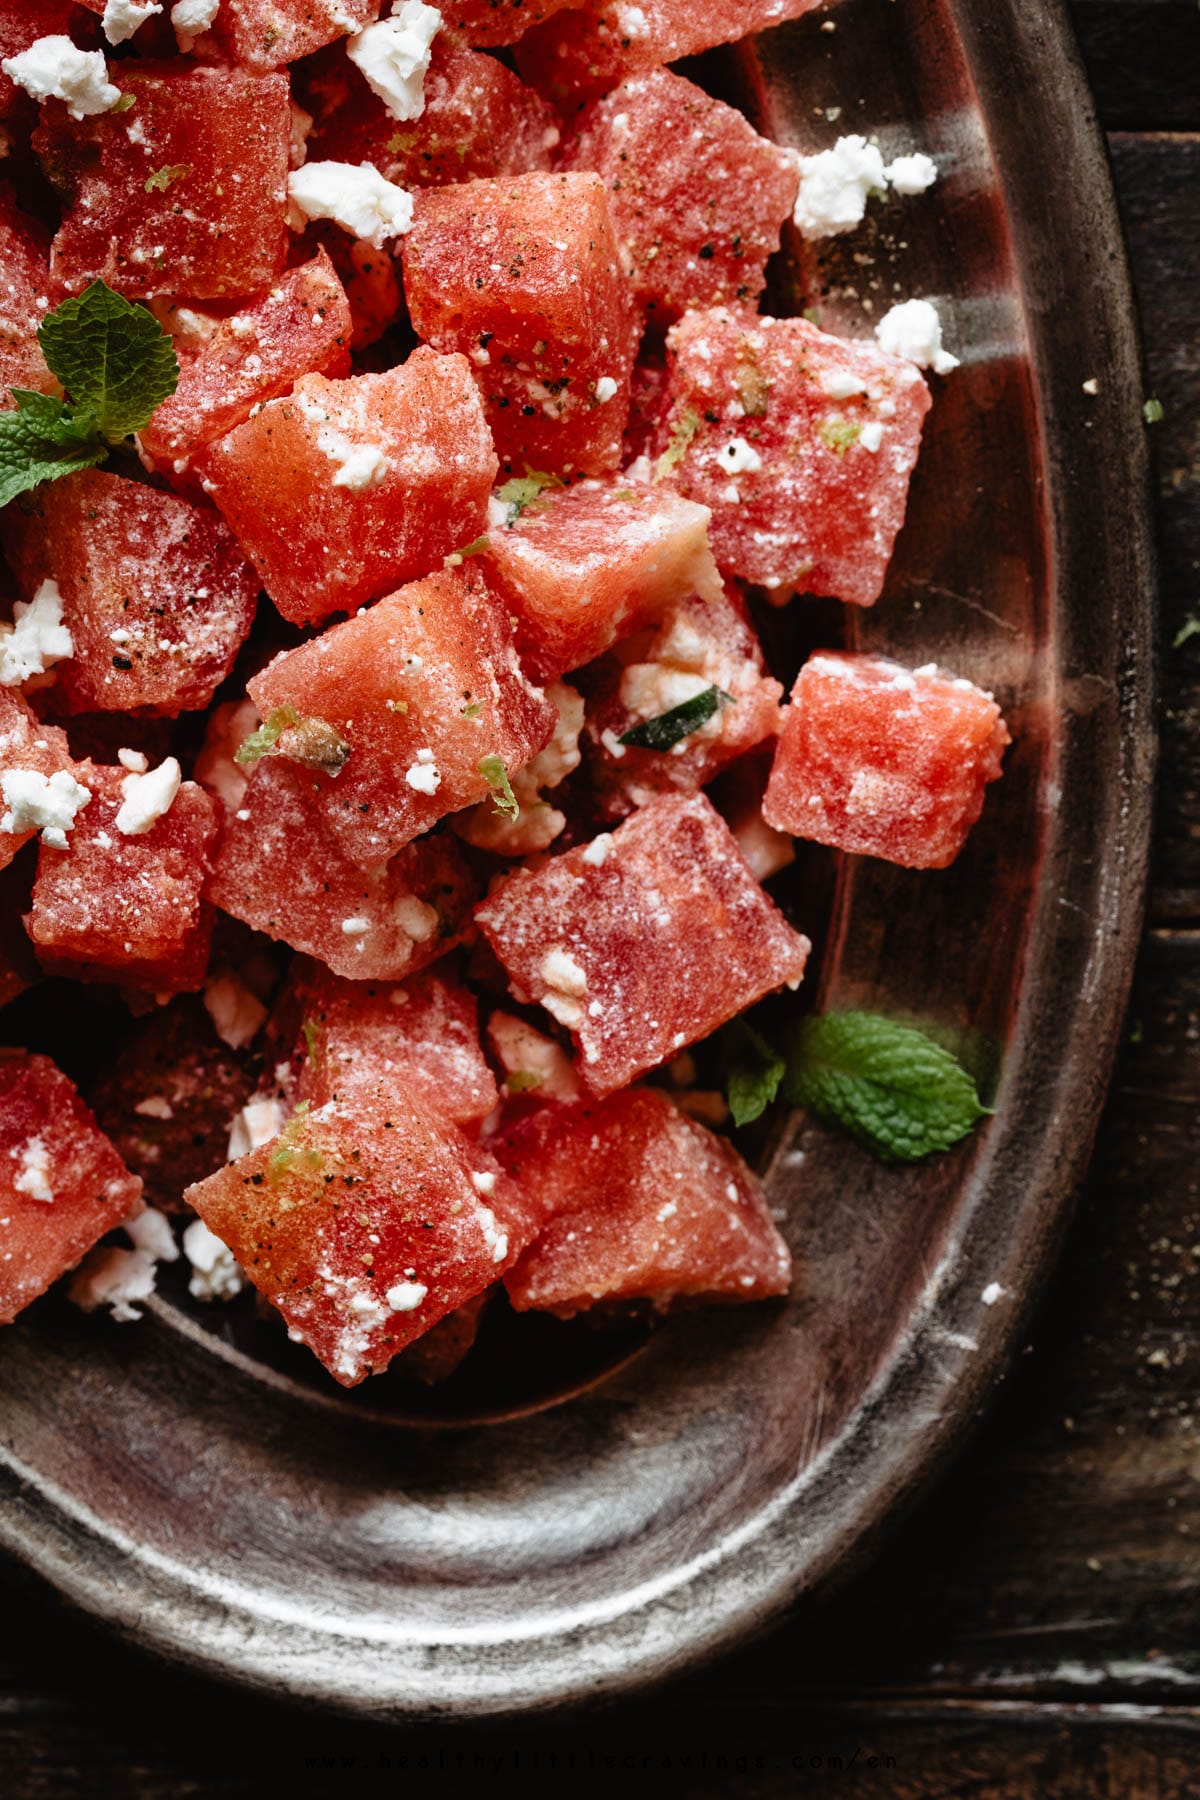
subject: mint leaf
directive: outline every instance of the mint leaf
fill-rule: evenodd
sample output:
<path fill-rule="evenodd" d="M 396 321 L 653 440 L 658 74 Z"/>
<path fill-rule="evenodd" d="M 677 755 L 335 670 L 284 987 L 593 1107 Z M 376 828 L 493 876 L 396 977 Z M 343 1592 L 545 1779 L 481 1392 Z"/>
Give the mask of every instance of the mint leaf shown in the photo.
<path fill-rule="evenodd" d="M 723 1035 L 722 1046 L 730 1062 L 725 1087 L 734 1126 L 742 1126 L 756 1120 L 776 1098 L 786 1069 L 784 1058 L 776 1051 L 762 1034 L 744 1020 L 736 1020 Z"/>
<path fill-rule="evenodd" d="M 515 822 L 519 818 L 520 810 L 503 759 L 495 754 L 482 758 L 477 765 L 479 772 L 492 788 L 492 799 L 495 810 Z"/>
<path fill-rule="evenodd" d="M 146 307 L 134 304 L 96 279 L 79 296 L 68 298 L 42 320 L 37 337 L 47 364 L 66 391 L 75 410 L 91 412 L 99 435 L 112 444 L 145 426 L 158 405 L 176 391 L 180 369 L 172 341 Z"/>
<path fill-rule="evenodd" d="M 269 712 L 256 730 L 249 735 L 235 753 L 234 759 L 237 764 L 244 766 L 253 766 L 269 751 L 275 747 L 283 731 L 300 723 L 299 716 L 290 704 L 286 704 Z"/>
<path fill-rule="evenodd" d="M 623 745 L 657 751 L 666 751 L 699 729 L 725 704 L 735 704 L 731 696 L 715 686 L 711 686 L 690 699 L 626 731 L 618 741 Z"/>
<path fill-rule="evenodd" d="M 527 510 L 537 502 L 545 489 L 564 486 L 558 475 L 527 469 L 525 476 L 512 478 L 496 490 L 496 498 L 507 507 L 506 525 L 512 525 Z"/>
<path fill-rule="evenodd" d="M 988 1111 L 980 1102 L 974 1082 L 954 1057 L 920 1030 L 876 1013 L 849 1012 L 807 1018 L 800 1028 L 783 1083 L 784 1095 L 792 1102 L 846 1128 L 884 1162 L 909 1162 L 945 1149 L 962 1139 Z"/>
<path fill-rule="evenodd" d="M 17 410 L 0 413 L 0 506 L 6 505 L 18 495 L 46 482 L 104 461 L 108 449 L 90 433 L 91 419 L 74 419 L 59 398 L 13 389 Z"/>

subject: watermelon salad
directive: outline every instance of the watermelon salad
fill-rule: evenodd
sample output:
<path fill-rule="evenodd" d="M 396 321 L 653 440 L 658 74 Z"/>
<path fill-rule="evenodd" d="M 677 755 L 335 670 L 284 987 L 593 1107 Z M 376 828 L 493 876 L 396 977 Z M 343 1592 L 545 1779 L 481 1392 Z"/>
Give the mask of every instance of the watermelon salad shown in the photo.
<path fill-rule="evenodd" d="M 880 598 L 930 409 L 956 366 L 928 298 L 903 299 L 851 338 L 770 309 L 772 258 L 857 226 L 868 207 L 917 208 L 939 171 L 917 144 L 892 159 L 854 135 L 801 155 L 669 64 L 808 13 L 811 0 L 186 0 L 0 0 L 0 550 L 0 888 L 0 1003 L 0 1321 L 10 1322 L 61 1277 L 77 1305 L 132 1320 L 169 1262 L 197 1301 L 259 1307 L 347 1388 L 389 1368 L 431 1383 L 457 1371 L 496 1312 L 571 1319 L 785 1295 L 792 1261 L 742 1131 L 779 1096 L 826 1110 L 894 1156 L 947 1148 L 983 1112 L 966 1073 L 915 1029 L 865 1015 L 810 1018 L 805 903 L 777 883 L 798 841 L 937 872 L 962 851 L 1010 738 L 994 698 L 952 671 L 853 652 L 840 633 L 787 670 L 766 652 L 817 598 L 863 609 Z M 887 1140 L 867 1116 L 886 1063 L 909 1055 L 969 1091 L 968 1113 Z"/>

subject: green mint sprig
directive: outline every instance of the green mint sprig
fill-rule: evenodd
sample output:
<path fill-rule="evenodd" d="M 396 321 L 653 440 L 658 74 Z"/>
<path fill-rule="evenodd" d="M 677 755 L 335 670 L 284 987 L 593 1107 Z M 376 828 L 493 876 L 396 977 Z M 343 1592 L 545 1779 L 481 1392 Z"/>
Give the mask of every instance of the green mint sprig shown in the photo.
<path fill-rule="evenodd" d="M 758 1119 L 777 1096 L 787 1065 L 765 1036 L 742 1018 L 728 1027 L 723 1037 L 722 1048 L 729 1060 L 725 1089 L 734 1126 L 741 1127 Z"/>
<path fill-rule="evenodd" d="M 707 723 L 722 705 L 735 704 L 732 697 L 715 686 L 711 686 L 688 700 L 629 729 L 618 739 L 622 745 L 657 751 L 667 751 Z"/>
<path fill-rule="evenodd" d="M 66 399 L 13 388 L 16 409 L 0 413 L 0 506 L 42 483 L 103 462 L 112 448 L 147 424 L 157 407 L 176 390 L 180 366 L 171 340 L 146 307 L 132 303 L 96 279 L 79 296 L 69 298 L 45 316 L 36 334 L 48 367 L 65 391 Z"/>
<path fill-rule="evenodd" d="M 524 512 L 537 504 L 546 489 L 563 487 L 563 482 L 559 476 L 527 468 L 525 476 L 511 478 L 496 490 L 496 497 L 507 509 L 505 524 L 511 526 Z"/>
<path fill-rule="evenodd" d="M 520 806 L 514 793 L 504 761 L 499 755 L 493 754 L 481 758 L 477 766 L 479 773 L 488 783 L 492 791 L 491 796 L 494 809 L 514 823 L 520 816 Z"/>

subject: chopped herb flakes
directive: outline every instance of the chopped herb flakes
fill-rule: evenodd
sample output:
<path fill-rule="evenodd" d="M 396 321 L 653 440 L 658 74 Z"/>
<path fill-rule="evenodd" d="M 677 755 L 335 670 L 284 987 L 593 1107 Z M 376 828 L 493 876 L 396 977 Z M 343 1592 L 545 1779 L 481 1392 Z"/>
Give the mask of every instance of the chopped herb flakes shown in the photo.
<path fill-rule="evenodd" d="M 151 174 L 144 183 L 144 190 L 148 193 L 156 191 L 165 192 L 174 182 L 183 178 L 191 172 L 192 165 L 188 164 L 165 165 Z"/>
<path fill-rule="evenodd" d="M 818 434 L 829 449 L 840 456 L 861 438 L 863 426 L 861 421 L 852 420 L 841 417 L 833 417 L 822 420 L 818 427 Z"/>
<path fill-rule="evenodd" d="M 707 723 L 722 705 L 735 703 L 730 695 L 712 685 L 692 698 L 626 731 L 619 740 L 622 745 L 656 751 L 667 751 Z"/>
<path fill-rule="evenodd" d="M 253 766 L 265 754 L 274 748 L 284 730 L 299 724 L 299 716 L 289 703 L 270 712 L 255 731 L 250 734 L 235 753 L 235 762 L 243 766 Z"/>
<path fill-rule="evenodd" d="M 684 457 L 688 448 L 700 429 L 702 421 L 699 414 L 691 409 L 686 409 L 672 430 L 668 447 L 658 459 L 655 469 L 656 480 L 667 475 Z"/>
<path fill-rule="evenodd" d="M 492 799 L 495 810 L 515 822 L 519 816 L 520 810 L 503 759 L 495 754 L 482 758 L 477 765 L 479 772 L 492 788 Z"/>
<path fill-rule="evenodd" d="M 561 478 L 556 475 L 527 469 L 525 476 L 512 478 L 496 490 L 496 498 L 507 507 L 506 524 L 511 525 L 527 510 L 536 505 L 545 489 L 564 486 Z"/>

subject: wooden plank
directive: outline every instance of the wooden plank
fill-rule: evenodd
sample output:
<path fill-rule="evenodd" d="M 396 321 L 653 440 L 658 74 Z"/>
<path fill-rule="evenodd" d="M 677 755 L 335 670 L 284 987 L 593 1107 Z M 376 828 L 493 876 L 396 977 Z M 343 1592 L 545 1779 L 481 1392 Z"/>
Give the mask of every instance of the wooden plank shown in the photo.
<path fill-rule="evenodd" d="M 1071 9 L 1102 118 L 1110 129 L 1137 130 L 1194 129 L 1200 126 L 1200 19 L 1191 0 L 1075 0 Z"/>

